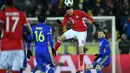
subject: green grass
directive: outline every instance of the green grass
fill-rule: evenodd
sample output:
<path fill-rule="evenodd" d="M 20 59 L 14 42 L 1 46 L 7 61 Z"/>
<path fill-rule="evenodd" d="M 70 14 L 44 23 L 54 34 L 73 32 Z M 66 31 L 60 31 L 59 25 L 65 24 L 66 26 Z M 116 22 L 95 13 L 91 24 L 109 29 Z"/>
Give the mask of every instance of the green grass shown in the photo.
<path fill-rule="evenodd" d="M 58 53 L 61 54 L 65 54 L 65 52 L 71 54 L 76 54 L 77 52 L 76 46 L 70 45 L 66 47 L 62 46 L 58 49 Z M 97 54 L 98 52 L 98 46 L 96 45 L 87 45 L 84 47 L 88 48 L 88 51 L 84 53 L 87 54 Z"/>
<path fill-rule="evenodd" d="M 87 53 L 86 51 L 85 54 L 97 54 L 98 52 L 98 46 L 96 45 L 91 45 L 87 46 L 84 47 L 88 48 L 88 49 Z"/>

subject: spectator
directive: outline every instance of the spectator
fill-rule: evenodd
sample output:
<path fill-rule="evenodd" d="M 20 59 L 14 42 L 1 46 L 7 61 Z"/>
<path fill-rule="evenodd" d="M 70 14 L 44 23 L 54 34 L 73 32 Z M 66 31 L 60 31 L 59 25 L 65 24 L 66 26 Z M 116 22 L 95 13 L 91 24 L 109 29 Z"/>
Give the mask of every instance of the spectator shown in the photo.
<path fill-rule="evenodd" d="M 126 33 L 129 40 L 130 40 L 130 17 L 129 15 L 128 20 L 127 19 L 124 25 L 124 30 Z"/>
<path fill-rule="evenodd" d="M 65 13 L 64 2 L 63 0 L 59 0 L 57 1 L 56 10 L 56 15 L 64 16 Z"/>
<path fill-rule="evenodd" d="M 121 41 L 119 43 L 119 47 L 121 55 L 122 54 L 129 54 L 130 48 L 130 42 L 127 38 L 126 34 L 122 34 L 121 37 Z"/>
<path fill-rule="evenodd" d="M 54 27 L 53 25 L 53 36 L 56 42 L 58 36 L 62 35 L 61 34 L 61 31 L 59 27 L 61 27 L 57 24 L 56 23 Z"/>
<path fill-rule="evenodd" d="M 24 5 L 24 9 L 27 15 L 27 17 L 34 17 L 35 13 L 36 5 L 36 1 L 34 0 L 25 0 Z"/>
<path fill-rule="evenodd" d="M 92 11 L 94 7 L 94 1 L 92 0 L 84 0 L 83 5 L 83 11 L 86 12 L 90 11 L 91 10 Z"/>
<path fill-rule="evenodd" d="M 54 10 L 56 9 L 54 3 L 53 5 L 50 1 L 50 3 L 48 3 L 48 9 L 46 11 L 47 16 L 54 16 L 56 11 Z"/>

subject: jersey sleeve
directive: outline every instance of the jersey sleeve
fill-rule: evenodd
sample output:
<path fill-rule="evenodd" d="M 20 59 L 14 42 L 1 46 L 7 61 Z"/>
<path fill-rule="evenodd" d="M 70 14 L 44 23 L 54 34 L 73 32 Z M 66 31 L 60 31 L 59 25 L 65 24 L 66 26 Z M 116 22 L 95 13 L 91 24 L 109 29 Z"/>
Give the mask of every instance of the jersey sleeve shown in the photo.
<path fill-rule="evenodd" d="M 23 12 L 23 22 L 24 26 L 29 25 L 29 23 L 25 14 Z"/>
<path fill-rule="evenodd" d="M 94 22 L 94 19 L 86 13 L 82 11 L 81 10 L 82 17 L 84 17 L 88 19 L 93 22 Z"/>
<path fill-rule="evenodd" d="M 66 25 L 69 19 L 70 18 L 66 15 L 65 14 L 64 19 L 61 25 L 64 26 Z"/>
<path fill-rule="evenodd" d="M 50 26 L 48 29 L 47 35 L 48 39 L 48 40 L 52 49 L 54 49 L 54 41 L 52 35 L 52 30 Z"/>
<path fill-rule="evenodd" d="M 111 53 L 110 45 L 108 41 L 107 40 L 105 46 L 106 52 L 105 53 L 106 55 L 110 55 Z"/>
<path fill-rule="evenodd" d="M 4 13 L 0 12 L 0 23 L 4 23 L 4 19 L 3 14 Z"/>

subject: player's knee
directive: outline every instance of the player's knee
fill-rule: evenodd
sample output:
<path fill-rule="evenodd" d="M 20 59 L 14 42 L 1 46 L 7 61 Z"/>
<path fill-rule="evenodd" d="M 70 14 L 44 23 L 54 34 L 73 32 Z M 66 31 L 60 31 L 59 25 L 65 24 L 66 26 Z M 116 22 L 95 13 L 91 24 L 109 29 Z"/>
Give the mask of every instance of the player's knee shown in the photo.
<path fill-rule="evenodd" d="M 101 70 L 103 68 L 99 65 L 96 65 L 95 69 L 97 70 Z"/>
<path fill-rule="evenodd" d="M 78 46 L 79 50 L 80 53 L 84 53 L 84 46 Z"/>
<path fill-rule="evenodd" d="M 88 70 L 92 69 L 94 67 L 92 66 L 94 65 L 90 64 L 85 68 Z"/>
<path fill-rule="evenodd" d="M 61 43 L 62 42 L 66 39 L 65 38 L 62 34 L 62 36 L 58 37 L 58 39 Z"/>

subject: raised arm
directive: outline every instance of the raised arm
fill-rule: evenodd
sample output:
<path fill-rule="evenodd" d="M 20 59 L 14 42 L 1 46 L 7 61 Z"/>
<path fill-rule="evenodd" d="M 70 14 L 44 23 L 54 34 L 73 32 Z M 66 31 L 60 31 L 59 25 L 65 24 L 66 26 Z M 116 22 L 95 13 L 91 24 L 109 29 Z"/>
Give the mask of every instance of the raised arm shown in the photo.
<path fill-rule="evenodd" d="M 81 12 L 82 16 L 88 19 L 93 23 L 94 23 L 94 19 L 86 13 L 82 11 Z"/>

